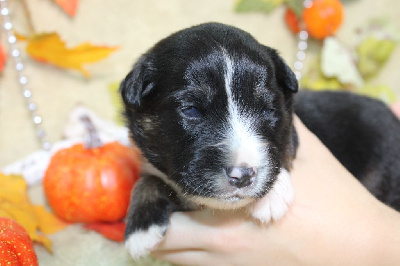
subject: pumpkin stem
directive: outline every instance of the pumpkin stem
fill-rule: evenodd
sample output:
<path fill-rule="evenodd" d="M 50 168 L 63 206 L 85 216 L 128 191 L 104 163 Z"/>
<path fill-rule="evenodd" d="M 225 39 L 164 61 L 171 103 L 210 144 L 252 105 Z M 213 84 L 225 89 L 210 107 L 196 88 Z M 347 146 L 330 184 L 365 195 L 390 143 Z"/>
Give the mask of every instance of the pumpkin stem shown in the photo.
<path fill-rule="evenodd" d="M 103 144 L 100 139 L 97 131 L 92 121 L 89 116 L 85 115 L 84 115 L 80 117 L 80 119 L 83 123 L 85 127 L 86 131 L 85 139 L 84 144 L 85 144 L 85 148 L 90 149 L 97 148 L 103 146 Z"/>

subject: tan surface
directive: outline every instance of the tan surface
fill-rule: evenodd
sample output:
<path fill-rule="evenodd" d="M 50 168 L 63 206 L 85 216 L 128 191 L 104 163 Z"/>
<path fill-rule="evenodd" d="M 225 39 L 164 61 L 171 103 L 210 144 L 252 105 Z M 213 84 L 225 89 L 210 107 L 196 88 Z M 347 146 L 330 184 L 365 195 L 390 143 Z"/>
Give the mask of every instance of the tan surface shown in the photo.
<path fill-rule="evenodd" d="M 296 41 L 283 23 L 283 9 L 277 10 L 270 15 L 258 14 L 235 14 L 233 10 L 234 0 L 117 0 L 110 1 L 98 0 L 84 0 L 80 2 L 77 16 L 72 20 L 62 12 L 52 1 L 42 0 L 28 0 L 28 4 L 36 32 L 57 31 L 70 46 L 90 40 L 93 44 L 120 45 L 121 49 L 107 59 L 87 67 L 92 72 L 92 78 L 88 81 L 78 73 L 65 71 L 34 62 L 25 58 L 26 70 L 33 96 L 33 100 L 38 103 L 39 113 L 43 116 L 44 126 L 50 141 L 54 142 L 61 139 L 62 128 L 69 110 L 78 102 L 83 103 L 105 119 L 113 119 L 116 114 L 106 87 L 111 83 L 121 80 L 128 72 L 135 59 L 161 38 L 177 30 L 203 22 L 217 21 L 237 26 L 250 32 L 262 42 L 279 50 L 288 63 L 293 64 L 296 50 Z M 16 78 L 16 74 L 10 61 L 0 79 L 0 167 L 23 157 L 39 148 Z M 55 255 L 49 255 L 39 246 L 37 250 L 41 265 L 132 265 L 122 245 L 109 242 L 95 234 L 83 231 L 77 225 L 52 237 L 55 244 Z M 355 28 L 362 25 L 371 18 L 385 16 L 400 28 L 400 0 L 359 0 L 347 5 L 345 23 L 338 34 L 342 41 L 348 44 L 354 44 L 357 40 L 353 33 Z M 397 49 L 382 73 L 377 79 L 377 83 L 387 83 L 400 95 L 400 77 L 399 73 L 400 61 L 400 49 Z M 24 13 L 18 1 L 14 0 L 11 3 L 13 21 L 18 32 L 25 34 L 29 33 Z M 40 185 L 30 189 L 31 196 L 35 202 L 43 203 Z M 145 262 L 146 266 L 153 262 Z"/>

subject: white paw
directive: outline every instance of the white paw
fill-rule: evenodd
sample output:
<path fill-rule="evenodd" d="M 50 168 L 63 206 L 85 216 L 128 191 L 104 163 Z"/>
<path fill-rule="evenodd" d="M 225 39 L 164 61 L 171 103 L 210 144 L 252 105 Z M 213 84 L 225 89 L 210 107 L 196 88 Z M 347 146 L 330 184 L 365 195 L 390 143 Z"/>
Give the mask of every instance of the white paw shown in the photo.
<path fill-rule="evenodd" d="M 294 190 L 291 181 L 290 175 L 287 170 L 282 168 L 280 173 L 277 178 L 276 182 L 274 183 L 273 188 L 269 191 L 267 195 L 257 201 L 249 207 L 249 211 L 252 216 L 257 219 L 264 223 L 270 222 L 271 220 L 276 221 L 282 218 L 288 209 L 293 200 L 294 196 Z"/>
<path fill-rule="evenodd" d="M 162 240 L 167 227 L 166 225 L 164 226 L 153 225 L 147 230 L 142 230 L 131 233 L 125 242 L 125 247 L 129 252 L 133 259 L 137 259 L 141 257 L 145 256 Z"/>

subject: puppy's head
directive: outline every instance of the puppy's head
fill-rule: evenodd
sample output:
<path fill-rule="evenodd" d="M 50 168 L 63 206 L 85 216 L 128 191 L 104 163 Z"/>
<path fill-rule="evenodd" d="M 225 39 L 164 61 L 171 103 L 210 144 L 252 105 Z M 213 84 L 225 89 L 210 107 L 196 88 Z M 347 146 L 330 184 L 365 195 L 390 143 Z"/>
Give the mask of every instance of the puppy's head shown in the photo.
<path fill-rule="evenodd" d="M 263 196 L 269 191 L 281 169 L 288 167 L 290 154 L 292 119 L 292 93 L 297 91 L 298 86 L 294 74 L 278 55 L 276 51 L 260 44 L 252 37 L 239 29 L 220 24 L 210 23 L 190 28 L 176 33 L 161 41 L 141 57 L 121 84 L 122 97 L 126 107 L 126 115 L 133 140 L 150 163 L 162 173 L 167 183 L 171 184 L 180 192 L 196 202 L 215 208 L 237 208 Z"/>

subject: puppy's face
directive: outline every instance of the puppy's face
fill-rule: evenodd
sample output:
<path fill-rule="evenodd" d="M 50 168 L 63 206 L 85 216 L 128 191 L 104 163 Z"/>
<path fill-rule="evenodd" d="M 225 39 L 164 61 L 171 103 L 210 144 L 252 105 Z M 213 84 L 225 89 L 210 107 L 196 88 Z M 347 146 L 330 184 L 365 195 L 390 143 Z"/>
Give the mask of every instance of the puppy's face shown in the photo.
<path fill-rule="evenodd" d="M 297 83 L 293 74 L 274 50 L 261 45 L 246 33 L 235 28 L 217 24 L 203 24 L 174 34 L 160 42 L 141 58 L 121 84 L 121 91 L 126 107 L 126 115 L 133 139 L 149 162 L 162 173 L 161 177 L 181 194 L 198 203 L 215 208 L 234 208 L 242 206 L 265 195 L 273 185 L 281 169 L 288 167 L 290 152 L 292 119 L 292 92 L 297 91 Z"/>

